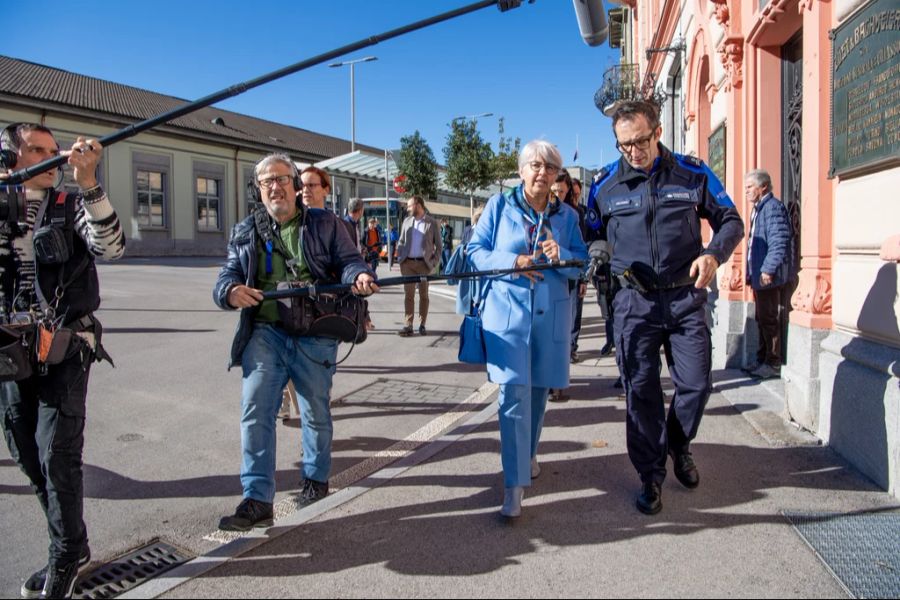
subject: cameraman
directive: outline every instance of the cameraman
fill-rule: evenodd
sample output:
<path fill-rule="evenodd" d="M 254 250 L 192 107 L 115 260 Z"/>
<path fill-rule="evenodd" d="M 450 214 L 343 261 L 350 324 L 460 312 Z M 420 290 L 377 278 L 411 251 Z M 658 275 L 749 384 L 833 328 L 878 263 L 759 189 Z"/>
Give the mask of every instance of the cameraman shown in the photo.
<path fill-rule="evenodd" d="M 379 290 L 348 232 L 333 213 L 315 208 L 328 187 L 325 174 L 309 168 L 300 175 L 288 155 L 272 153 L 255 165 L 253 191 L 265 207 L 234 226 L 228 248 L 228 257 L 218 277 L 213 294 L 215 303 L 225 310 L 242 309 L 232 348 L 230 366 L 241 365 L 243 377 L 241 431 L 242 450 L 241 479 L 244 497 L 233 515 L 221 518 L 218 528 L 229 531 L 243 531 L 272 525 L 275 488 L 275 426 L 284 388 L 289 380 L 293 381 L 300 404 L 303 458 L 301 488 L 298 501 L 303 506 L 324 498 L 328 492 L 333 426 L 330 410 L 330 396 L 338 343 L 337 339 L 288 334 L 279 318 L 277 300 L 263 300 L 263 291 L 275 290 L 279 282 L 294 281 L 353 284 L 353 292 L 365 296 Z M 303 188 L 310 197 L 305 208 L 296 195 Z"/>
<path fill-rule="evenodd" d="M 79 137 L 66 154 L 81 192 L 64 195 L 54 190 L 59 170 L 48 170 L 24 182 L 24 211 L 15 222 L 0 222 L 0 310 L 3 322 L 53 321 L 74 332 L 59 363 L 37 365 L 32 375 L 22 380 L 0 382 L 0 409 L 3 413 L 2 425 L 10 453 L 28 477 L 47 518 L 50 541 L 48 565 L 31 576 L 21 588 L 22 597 L 70 598 L 79 571 L 91 561 L 83 515 L 83 484 L 82 459 L 87 383 L 92 361 L 107 357 L 100 344 L 99 325 L 92 316 L 101 303 L 94 257 L 115 260 L 124 254 L 124 238 L 118 217 L 95 176 L 102 152 L 99 142 Z M 0 133 L 0 144 L 6 169 L 23 169 L 57 156 L 61 152 L 50 129 L 33 123 L 14 123 Z M 61 264 L 49 264 L 46 254 L 34 241 L 35 230 L 51 224 L 62 229 L 67 251 L 60 255 Z M 14 186 L 7 187 L 8 201 L 16 202 Z"/>

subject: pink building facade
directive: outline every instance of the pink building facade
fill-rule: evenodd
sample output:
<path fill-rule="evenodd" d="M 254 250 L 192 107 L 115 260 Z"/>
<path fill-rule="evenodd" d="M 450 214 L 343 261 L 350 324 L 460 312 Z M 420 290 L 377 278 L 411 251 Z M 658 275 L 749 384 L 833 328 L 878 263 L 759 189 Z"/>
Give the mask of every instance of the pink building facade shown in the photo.
<path fill-rule="evenodd" d="M 784 305 L 790 307 L 785 366 L 782 371 L 786 416 L 833 447 L 880 486 L 900 496 L 900 127 L 900 0 L 618 0 L 610 18 L 623 23 L 622 60 L 638 69 L 645 87 L 653 86 L 662 103 L 663 142 L 677 151 L 698 156 L 714 167 L 745 219 L 751 214 L 743 193 L 745 172 L 762 167 L 771 174 L 775 192 L 792 214 L 800 270 L 797 288 Z M 735 368 L 748 363 L 757 344 L 752 291 L 744 284 L 746 243 L 741 245 L 727 264 L 720 267 L 714 311 L 714 368 Z"/>

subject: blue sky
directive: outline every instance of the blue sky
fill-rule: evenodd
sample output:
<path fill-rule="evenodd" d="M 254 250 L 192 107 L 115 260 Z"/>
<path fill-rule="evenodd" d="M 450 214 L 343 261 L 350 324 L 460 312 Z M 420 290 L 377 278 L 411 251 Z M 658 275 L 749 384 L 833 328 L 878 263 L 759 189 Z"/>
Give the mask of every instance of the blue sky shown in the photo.
<path fill-rule="evenodd" d="M 375 55 L 380 60 L 356 66 L 356 138 L 359 143 L 396 149 L 401 137 L 419 129 L 441 163 L 449 121 L 456 116 L 492 112 L 495 116 L 478 120 L 483 137 L 497 147 L 497 116 L 505 117 L 506 134 L 528 140 L 541 137 L 557 144 L 569 165 L 579 139 L 579 165 L 591 167 L 617 159 L 609 120 L 594 107 L 593 96 L 607 68 L 618 61 L 618 50 L 588 47 L 581 39 L 571 0 L 538 0 L 502 14 L 493 6 L 368 48 L 336 60 Z M 46 1 L 42 2 L 10 2 L 4 9 L 5 33 L 0 39 L 1 54 L 192 100 L 369 36 L 469 4 L 467 0 L 305 0 L 262 3 L 196 0 L 142 2 L 97 0 Z M 223 108 L 350 139 L 349 69 L 320 65 L 265 85 L 218 104 Z"/>

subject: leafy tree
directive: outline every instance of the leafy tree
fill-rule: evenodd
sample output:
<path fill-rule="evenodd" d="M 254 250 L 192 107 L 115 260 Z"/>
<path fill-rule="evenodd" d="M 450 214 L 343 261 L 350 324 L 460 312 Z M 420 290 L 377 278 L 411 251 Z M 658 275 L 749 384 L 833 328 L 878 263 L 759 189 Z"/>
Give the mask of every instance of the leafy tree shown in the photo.
<path fill-rule="evenodd" d="M 401 147 L 397 157 L 397 164 L 400 174 L 406 177 L 403 186 L 406 190 L 403 195 L 407 197 L 417 195 L 427 199 L 433 199 L 437 197 L 438 167 L 431 148 L 417 129 L 414 134 L 401 138 Z"/>
<path fill-rule="evenodd" d="M 485 142 L 478 131 L 475 120 L 468 121 L 460 119 L 450 123 L 451 130 L 447 137 L 444 152 L 446 167 L 446 183 L 450 187 L 470 196 L 470 216 L 474 211 L 474 192 L 489 185 L 494 179 L 494 154 L 489 143 Z"/>
<path fill-rule="evenodd" d="M 504 120 L 501 116 L 499 120 L 499 137 L 498 150 L 493 159 L 493 181 L 503 188 L 503 180 L 516 176 L 518 169 L 518 158 L 521 148 L 521 141 L 519 137 L 514 139 L 504 137 Z"/>

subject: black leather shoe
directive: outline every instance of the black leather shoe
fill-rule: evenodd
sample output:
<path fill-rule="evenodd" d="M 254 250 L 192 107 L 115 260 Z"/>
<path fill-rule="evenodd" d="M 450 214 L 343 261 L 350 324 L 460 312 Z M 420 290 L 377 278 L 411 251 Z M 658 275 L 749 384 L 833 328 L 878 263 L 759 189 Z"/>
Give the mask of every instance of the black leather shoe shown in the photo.
<path fill-rule="evenodd" d="M 423 336 L 428 334 L 424 325 L 420 325 L 418 329 L 419 334 Z"/>
<path fill-rule="evenodd" d="M 643 483 L 641 494 L 638 497 L 636 503 L 638 510 L 647 515 L 654 515 L 660 512 L 662 508 L 660 484 L 653 482 Z"/>
<path fill-rule="evenodd" d="M 412 326 L 407 326 L 398 331 L 398 335 L 402 337 L 408 337 L 412 335 L 413 334 L 413 330 Z"/>
<path fill-rule="evenodd" d="M 328 482 L 320 482 L 309 479 L 303 479 L 301 482 L 301 488 L 297 498 L 297 503 L 301 506 L 306 506 L 322 499 L 327 496 L 329 489 Z"/>
<path fill-rule="evenodd" d="M 607 342 L 600 350 L 600 355 L 602 356 L 606 356 L 610 354 L 612 350 L 613 346 L 612 343 Z"/>
<path fill-rule="evenodd" d="M 218 528 L 225 531 L 238 531 L 242 532 L 247 531 L 255 527 L 267 527 L 272 526 L 274 522 L 273 515 L 273 504 L 264 502 L 249 498 L 245 498 L 238 506 L 234 515 L 223 517 L 220 521 Z"/>
<path fill-rule="evenodd" d="M 693 460 L 690 452 L 676 453 L 670 453 L 672 458 L 674 467 L 674 474 L 681 484 L 690 489 L 698 488 L 700 480 L 699 472 Z"/>

